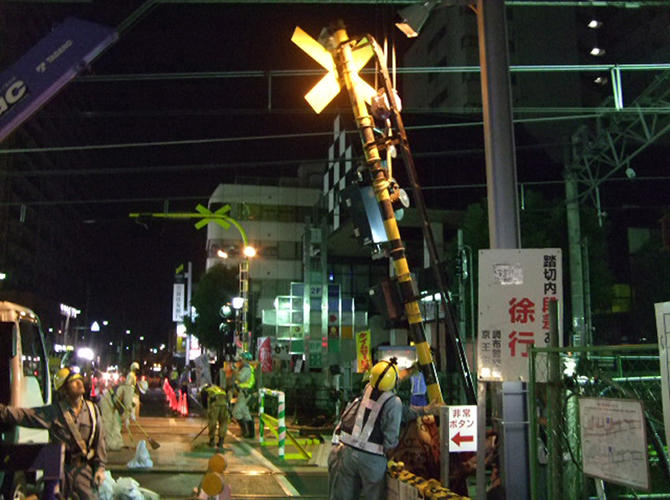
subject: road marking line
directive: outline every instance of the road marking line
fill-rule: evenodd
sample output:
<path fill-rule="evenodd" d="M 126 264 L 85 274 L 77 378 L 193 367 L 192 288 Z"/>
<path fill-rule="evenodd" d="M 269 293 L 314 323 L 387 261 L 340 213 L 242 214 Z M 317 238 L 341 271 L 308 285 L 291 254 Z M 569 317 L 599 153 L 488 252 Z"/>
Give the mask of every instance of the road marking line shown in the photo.
<path fill-rule="evenodd" d="M 274 477 L 279 485 L 284 491 L 287 496 L 300 496 L 300 493 L 298 491 L 286 477 L 285 475 L 276 475 Z"/>
<path fill-rule="evenodd" d="M 231 435 L 243 449 L 251 454 L 258 459 L 260 465 L 265 466 L 273 472 L 273 476 L 277 483 L 287 496 L 300 496 L 300 494 L 297 490 L 284 475 L 285 473 L 266 458 L 262 454 L 245 442 L 241 440 L 236 436 L 231 433 Z"/>

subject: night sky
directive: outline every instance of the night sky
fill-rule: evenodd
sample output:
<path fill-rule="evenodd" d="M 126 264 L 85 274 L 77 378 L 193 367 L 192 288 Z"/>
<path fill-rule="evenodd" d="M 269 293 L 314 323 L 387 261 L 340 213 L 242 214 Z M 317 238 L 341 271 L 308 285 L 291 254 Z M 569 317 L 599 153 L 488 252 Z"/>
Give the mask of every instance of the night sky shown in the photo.
<path fill-rule="evenodd" d="M 167 4 L 153 7 L 122 33 L 119 40 L 39 113 L 50 116 L 63 133 L 49 135 L 40 147 L 118 144 L 119 148 L 45 153 L 55 170 L 77 170 L 77 174 L 63 174 L 87 202 L 77 206 L 81 225 L 80 237 L 96 251 L 88 270 L 90 316 L 105 316 L 157 342 L 165 342 L 171 327 L 172 275 L 177 264 L 193 261 L 196 277 L 204 271 L 206 232 L 186 222 L 134 222 L 126 216 L 131 212 L 192 211 L 197 203 L 205 203 L 219 183 L 235 181 L 235 177 L 295 176 L 299 161 L 326 159 L 333 119 L 338 110 L 350 114 L 347 101 L 342 95 L 320 116 L 315 116 L 302 97 L 319 77 L 274 77 L 270 110 L 266 78 L 141 79 L 132 77 L 116 81 L 105 80 L 105 76 L 200 72 L 317 69 L 317 65 L 289 41 L 296 24 L 316 38 L 324 25 L 343 17 L 350 34 L 371 33 L 380 41 L 391 36 L 400 57 L 412 43 L 394 28 L 396 6 L 281 5 Z M 448 209 L 462 209 L 485 194 L 482 188 L 464 189 L 452 194 L 437 186 L 485 183 L 482 127 L 412 132 L 414 126 L 463 119 L 418 113 L 403 115 L 429 204 Z M 3 70 L 45 35 L 49 27 L 70 15 L 114 27 L 123 25 L 143 3 L 116 0 L 104 2 L 49 4 L 6 1 L 0 10 L 7 28 L 0 66 Z M 561 180 L 562 169 L 521 130 L 517 137 L 519 181 Z M 647 175 L 657 175 L 668 159 L 667 148 L 646 153 L 644 163 L 650 165 Z M 297 134 L 292 138 L 196 143 L 204 139 L 250 138 L 277 134 Z M 631 195 L 630 187 L 612 188 L 605 202 L 621 206 L 620 191 Z M 192 144 L 127 147 L 132 144 L 194 140 Z M 639 183 L 640 197 L 628 204 L 644 204 L 646 187 Z M 437 151 L 452 151 L 452 155 L 430 156 Z M 322 131 L 319 137 L 299 136 Z"/>

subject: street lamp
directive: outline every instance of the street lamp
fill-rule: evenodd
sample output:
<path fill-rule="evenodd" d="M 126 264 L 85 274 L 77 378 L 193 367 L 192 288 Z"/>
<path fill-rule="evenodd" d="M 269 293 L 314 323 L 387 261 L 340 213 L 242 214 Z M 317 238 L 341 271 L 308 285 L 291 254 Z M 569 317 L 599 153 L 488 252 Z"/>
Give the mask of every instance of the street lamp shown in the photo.
<path fill-rule="evenodd" d="M 401 22 L 396 23 L 396 27 L 402 31 L 408 38 L 412 38 L 417 37 L 421 29 L 436 6 L 442 2 L 438 1 L 428 1 L 411 5 L 402 9 L 398 13 L 401 19 Z"/>

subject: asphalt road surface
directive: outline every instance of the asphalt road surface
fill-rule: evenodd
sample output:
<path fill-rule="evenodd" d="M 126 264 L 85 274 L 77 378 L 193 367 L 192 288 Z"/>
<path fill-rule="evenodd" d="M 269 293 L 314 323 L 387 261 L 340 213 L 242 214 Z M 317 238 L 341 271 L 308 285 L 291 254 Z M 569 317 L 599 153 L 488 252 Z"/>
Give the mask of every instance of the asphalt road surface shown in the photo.
<path fill-rule="evenodd" d="M 127 446 L 120 450 L 110 451 L 108 467 L 114 478 L 130 477 L 136 480 L 140 486 L 159 494 L 162 499 L 190 498 L 204 476 L 209 458 L 215 453 L 223 453 L 227 464 L 224 481 L 231 486 L 233 499 L 272 499 L 296 497 L 314 499 L 327 499 L 327 470 L 304 459 L 298 459 L 297 449 L 287 443 L 285 460 L 280 459 L 277 443 L 271 433 L 266 431 L 267 444 L 261 445 L 257 436 L 254 440 L 241 438 L 239 426 L 231 422 L 223 449 L 214 449 L 207 446 L 207 429 L 196 437 L 206 424 L 201 406 L 193 398 L 189 398 L 189 415 L 185 417 L 177 414 L 170 409 L 161 389 L 151 389 L 143 397 L 138 424 L 131 427 L 133 442 L 124 431 L 123 437 Z M 135 455 L 137 442 L 145 438 L 144 431 L 161 446 L 155 449 L 147 446 L 153 465 L 148 468 L 132 468 L 127 465 Z M 314 442 L 303 443 L 305 449 L 315 455 L 323 455 L 324 446 Z"/>

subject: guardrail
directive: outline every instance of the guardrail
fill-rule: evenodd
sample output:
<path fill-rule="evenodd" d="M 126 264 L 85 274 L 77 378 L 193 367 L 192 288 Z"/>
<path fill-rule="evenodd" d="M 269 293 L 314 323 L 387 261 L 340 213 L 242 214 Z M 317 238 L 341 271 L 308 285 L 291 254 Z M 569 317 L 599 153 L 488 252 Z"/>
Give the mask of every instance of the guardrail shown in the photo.
<path fill-rule="evenodd" d="M 278 455 L 280 460 L 291 459 L 303 459 L 307 460 L 311 458 L 311 454 L 304 449 L 303 445 L 308 443 L 313 444 L 313 440 L 303 440 L 296 439 L 286 427 L 285 418 L 285 392 L 264 388 L 259 389 L 259 442 L 263 445 L 269 446 L 278 445 Z M 266 395 L 278 398 L 277 413 L 277 417 L 272 417 L 264 412 Z M 300 453 L 286 455 L 285 450 L 287 437 L 293 446 L 297 448 Z M 269 430 L 275 435 L 278 441 L 266 441 L 264 434 L 266 424 Z"/>

